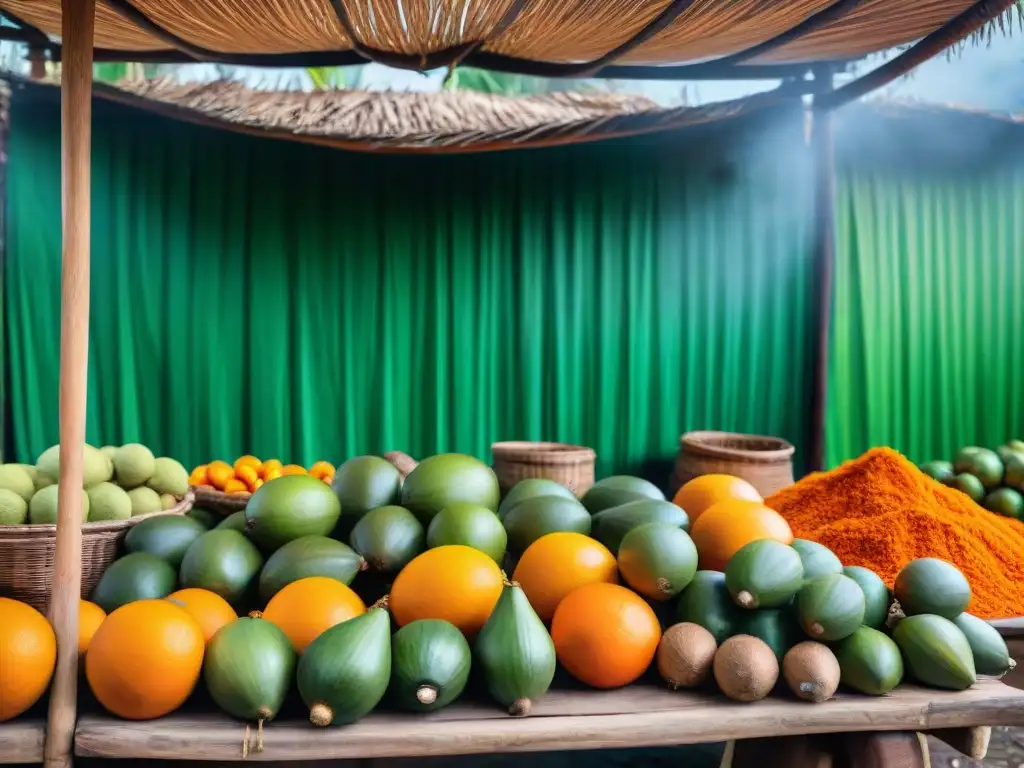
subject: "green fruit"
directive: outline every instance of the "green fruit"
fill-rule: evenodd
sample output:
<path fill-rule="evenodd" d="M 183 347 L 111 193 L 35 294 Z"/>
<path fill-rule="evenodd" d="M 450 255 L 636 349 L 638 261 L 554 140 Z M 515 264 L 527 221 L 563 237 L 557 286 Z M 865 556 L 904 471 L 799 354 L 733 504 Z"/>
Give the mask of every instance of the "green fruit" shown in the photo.
<path fill-rule="evenodd" d="M 472 456 L 450 453 L 430 457 L 421 462 L 406 478 L 401 490 L 401 503 L 426 524 L 444 508 L 455 502 L 471 502 L 485 507 L 493 511 L 498 509 L 500 494 L 498 480 L 492 469 Z"/>
<path fill-rule="evenodd" d="M 474 648 L 474 663 L 479 670 L 490 696 L 514 716 L 528 716 L 534 702 L 545 695 L 551 685 L 556 667 L 555 648 L 547 629 L 530 604 L 525 594 L 517 584 L 511 582 L 506 584 L 490 616 L 477 637 Z"/>
<path fill-rule="evenodd" d="M 794 539 L 791 546 L 798 554 L 803 564 L 804 578 L 808 580 L 827 574 L 841 574 L 843 570 L 843 565 L 837 556 L 830 550 L 819 543 L 802 539 Z"/>
<path fill-rule="evenodd" d="M 1012 488 L 1004 487 L 991 492 L 983 499 L 983 507 L 997 514 L 1014 519 L 1024 519 L 1024 495 Z"/>
<path fill-rule="evenodd" d="M 1018 453 L 1024 454 L 1024 440 L 1017 439 L 1013 439 L 1008 441 L 1007 446 L 1011 450 Z"/>
<path fill-rule="evenodd" d="M 633 476 L 612 476 L 598 481 L 586 492 L 581 501 L 588 511 L 593 514 L 634 501 L 647 500 L 665 501 L 665 497 L 661 490 L 648 481 Z"/>
<path fill-rule="evenodd" d="M 22 525 L 26 522 L 28 511 L 28 505 L 24 499 L 20 495 L 13 491 L 5 488 L 0 488 L 0 526 Z"/>
<path fill-rule="evenodd" d="M 954 690 L 963 690 L 976 683 L 976 673 L 971 645 L 962 631 L 951 620 L 935 615 L 922 614 L 907 617 L 898 622 L 893 632 L 893 638 L 903 655 L 909 675 L 922 684 Z"/>
<path fill-rule="evenodd" d="M 425 619 L 411 622 L 397 631 L 392 638 L 392 667 L 390 685 L 391 696 L 399 708 L 415 712 L 427 712 L 443 708 L 459 697 L 465 688 L 469 677 L 471 662 L 471 649 L 462 632 L 448 621 Z"/>
<path fill-rule="evenodd" d="M 132 516 L 132 500 L 124 490 L 112 483 L 104 482 L 91 487 L 87 492 L 89 499 L 89 518 L 91 522 L 126 520 Z"/>
<path fill-rule="evenodd" d="M 296 663 L 295 654 L 286 635 L 274 624 L 261 618 L 239 618 L 221 628 L 207 644 L 203 665 L 203 676 L 206 687 L 217 706 L 230 715 L 243 720 L 272 720 L 277 716 L 290 689 Z"/>
<path fill-rule="evenodd" d="M 203 588 L 215 592 L 236 608 L 241 607 L 250 599 L 263 563 L 263 559 L 258 549 L 241 532 L 230 530 L 214 530 L 202 534 L 190 545 L 182 560 L 180 574 L 182 586 Z"/>
<path fill-rule="evenodd" d="M 986 490 L 990 490 L 1000 485 L 1004 475 L 1004 465 L 996 452 L 987 449 L 974 447 L 968 447 L 959 452 L 953 462 L 954 471 L 958 474 L 966 473 L 974 476 L 979 480 Z"/>
<path fill-rule="evenodd" d="M 861 588 L 865 598 L 865 613 L 863 621 L 864 625 L 876 629 L 882 627 L 888 616 L 892 601 L 892 596 L 888 588 L 878 575 L 869 569 L 858 566 L 848 566 L 843 569 L 843 574 L 855 581 Z"/>
<path fill-rule="evenodd" d="M 30 501 L 36 490 L 32 475 L 22 465 L 10 464 L 0 465 L 0 490 L 8 490 L 13 492 L 23 499 L 26 503 Z"/>
<path fill-rule="evenodd" d="M 677 621 L 697 624 L 705 628 L 715 637 L 716 642 L 719 646 L 734 633 L 734 628 L 742 621 L 744 612 L 733 601 L 727 587 L 724 573 L 715 571 L 701 570 L 696 572 L 692 581 L 681 593 L 677 608 Z"/>
<path fill-rule="evenodd" d="M 159 494 L 167 494 L 177 497 L 182 497 L 187 493 L 189 485 L 189 474 L 182 464 L 171 458 L 165 457 L 155 458 L 154 465 L 154 470 L 147 482 L 148 486 Z"/>
<path fill-rule="evenodd" d="M 400 497 L 401 485 L 401 475 L 394 465 L 382 457 L 374 456 L 359 456 L 348 460 L 338 467 L 331 487 L 337 496 L 341 506 L 341 518 L 339 522 L 345 524 L 348 531 L 367 512 L 378 507 L 395 504 Z"/>
<path fill-rule="evenodd" d="M 674 597 L 687 587 L 693 579 L 697 570 L 698 554 L 695 546 L 687 533 L 680 528 L 667 523 L 653 522 L 633 528 L 623 537 L 617 556 L 619 569 L 624 579 L 633 590 L 652 600 L 663 601 Z"/>
<path fill-rule="evenodd" d="M 175 569 L 178 569 L 188 549 L 206 530 L 200 523 L 186 516 L 174 515 L 166 515 L 149 518 L 132 527 L 125 538 L 125 547 L 128 552 L 142 552 L 154 555 L 165 561 Z"/>
<path fill-rule="evenodd" d="M 125 604 L 136 601 L 150 599 L 162 599 L 175 591 L 177 584 L 177 576 L 173 567 L 157 556 L 142 551 L 128 554 L 112 563 L 103 574 L 93 591 L 90 599 L 97 604 L 108 614 Z"/>
<path fill-rule="evenodd" d="M 981 481 L 973 475 L 965 473 L 961 473 L 946 482 L 948 486 L 960 491 L 969 497 L 973 501 L 977 503 L 981 502 L 985 494 L 985 490 Z"/>
<path fill-rule="evenodd" d="M 373 570 L 380 573 L 396 573 L 426 548 L 424 527 L 411 511 L 399 506 L 384 506 L 367 513 L 353 528 L 349 540 L 352 548 L 362 556 Z"/>
<path fill-rule="evenodd" d="M 271 553 L 290 541 L 309 535 L 326 536 L 332 532 L 340 516 L 340 504 L 336 495 L 322 480 L 306 475 L 288 475 L 274 479 L 257 489 L 246 505 L 246 532 L 264 551 Z"/>
<path fill-rule="evenodd" d="M 99 449 L 102 454 L 107 457 L 110 462 L 111 462 L 111 466 L 117 451 L 117 447 L 112 445 L 105 445 Z"/>
<path fill-rule="evenodd" d="M 531 498 L 547 496 L 555 496 L 573 500 L 577 500 L 575 494 L 564 486 L 554 481 L 544 478 L 528 478 L 521 481 L 511 488 L 502 501 L 498 509 L 498 517 L 503 520 L 510 510 L 520 502 Z"/>
<path fill-rule="evenodd" d="M 244 509 L 235 512 L 222 519 L 213 529 L 220 530 L 227 529 L 232 530 L 236 530 L 243 533 L 245 532 L 245 525 L 246 521 Z"/>
<path fill-rule="evenodd" d="M 947 461 L 932 461 L 921 465 L 920 470 L 925 474 L 937 481 L 941 483 L 947 483 L 954 475 L 953 467 L 951 463 Z"/>
<path fill-rule="evenodd" d="M 88 488 L 99 483 L 111 480 L 112 475 L 110 462 L 102 453 L 91 445 L 85 444 L 83 448 L 83 487 Z M 39 473 L 46 476 L 53 483 L 58 483 L 60 471 L 59 444 L 49 448 L 38 457 L 36 467 Z"/>
<path fill-rule="evenodd" d="M 29 523 L 34 524 L 56 524 L 58 512 L 58 485 L 54 484 L 41 489 L 36 492 L 29 503 Z M 86 492 L 82 490 L 81 497 L 82 522 L 88 522 L 89 506 L 89 498 Z"/>
<path fill-rule="evenodd" d="M 310 711 L 310 721 L 315 726 L 343 725 L 355 722 L 373 710 L 384 696 L 390 680 L 391 654 L 390 617 L 385 609 L 374 607 L 365 613 L 326 630 L 307 647 L 298 664 L 297 680 L 299 693 Z"/>
<path fill-rule="evenodd" d="M 749 543 L 736 552 L 730 559 L 725 570 L 726 585 L 735 603 L 744 609 L 776 608 L 790 603 L 803 584 L 804 572 L 801 556 L 796 549 L 774 540 L 760 539 Z"/>
<path fill-rule="evenodd" d="M 164 508 L 158 493 L 150 488 L 144 486 L 140 486 L 128 491 L 127 495 L 130 501 L 132 517 L 138 516 L 160 511 Z"/>
<path fill-rule="evenodd" d="M 442 510 L 431 520 L 427 532 L 427 544 L 428 548 L 454 544 L 461 544 L 481 551 L 500 564 L 503 560 L 507 544 L 507 536 L 506 531 L 496 514 L 488 508 L 468 502 L 454 502 Z"/>
<path fill-rule="evenodd" d="M 812 639 L 829 642 L 840 640 L 850 635 L 863 623 L 866 607 L 865 595 L 856 581 L 841 574 L 828 574 L 811 580 L 801 589 L 796 598 L 796 609 L 802 629 Z"/>
<path fill-rule="evenodd" d="M 345 544 L 324 536 L 307 536 L 292 541 L 278 549 L 265 563 L 259 581 L 260 600 L 266 603 L 283 588 L 293 582 L 304 578 L 316 576 L 332 578 L 349 586 L 358 572 L 366 566 L 365 559 Z"/>
<path fill-rule="evenodd" d="M 1001 676 L 1014 669 L 1016 665 L 1014 659 L 1010 656 L 1006 643 L 998 631 L 986 621 L 967 613 L 962 613 L 952 621 L 963 633 L 970 645 L 977 674 L 993 676 Z"/>
<path fill-rule="evenodd" d="M 1005 475 L 1004 479 L 1005 485 L 1018 491 L 1024 493 L 1024 453 L 1016 452 L 1005 460 Z"/>
<path fill-rule="evenodd" d="M 623 537 L 632 529 L 646 523 L 655 522 L 663 522 L 688 531 L 689 521 L 687 514 L 677 505 L 661 500 L 643 500 L 630 502 L 599 512 L 593 516 L 593 537 L 602 543 L 615 555 Z"/>
<path fill-rule="evenodd" d="M 783 609 L 765 609 L 750 611 L 744 611 L 738 622 L 734 626 L 734 633 L 754 636 L 762 640 L 772 649 L 780 663 L 791 648 L 805 639 L 791 610 L 783 607 Z"/>
<path fill-rule="evenodd" d="M 896 644 L 889 636 L 878 630 L 865 626 L 858 629 L 832 647 L 839 663 L 841 672 L 840 682 L 858 692 L 869 695 L 885 695 L 897 687 L 902 680 L 904 670 L 902 657 Z"/>
<path fill-rule="evenodd" d="M 156 470 L 156 460 L 152 452 L 146 447 L 136 442 L 119 447 L 113 459 L 114 472 L 119 486 L 126 489 L 132 489 L 144 485 L 154 474 Z"/>
<path fill-rule="evenodd" d="M 509 510 L 503 522 L 508 535 L 509 548 L 516 556 L 520 555 L 535 541 L 545 535 L 555 532 L 573 532 L 589 535 L 592 527 L 592 518 L 585 508 L 576 500 L 555 496 L 540 496 L 523 500 Z"/>
<path fill-rule="evenodd" d="M 164 510 L 170 510 L 178 504 L 178 500 L 173 495 L 169 494 L 161 494 L 160 497 L 162 508 Z"/>
<path fill-rule="evenodd" d="M 185 515 L 198 522 L 206 528 L 211 529 L 215 528 L 223 518 L 212 511 L 199 507 L 194 507 Z"/>
<path fill-rule="evenodd" d="M 965 577 L 954 565 L 936 558 L 920 558 L 909 563 L 901 569 L 894 582 L 894 594 L 905 615 L 934 614 L 952 620 L 967 609 L 971 595 L 970 587 Z"/>

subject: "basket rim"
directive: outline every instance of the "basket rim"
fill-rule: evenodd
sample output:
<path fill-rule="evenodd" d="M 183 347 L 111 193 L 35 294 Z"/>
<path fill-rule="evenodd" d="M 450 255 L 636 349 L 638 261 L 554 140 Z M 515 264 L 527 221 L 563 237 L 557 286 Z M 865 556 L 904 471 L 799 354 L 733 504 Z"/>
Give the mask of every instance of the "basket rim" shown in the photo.
<path fill-rule="evenodd" d="M 234 500 L 247 500 L 251 498 L 253 494 L 248 491 L 228 494 L 218 489 L 210 487 L 193 486 L 189 489 L 194 495 L 195 499 L 208 498 L 219 501 Z"/>
<path fill-rule="evenodd" d="M 184 514 L 193 506 L 194 496 L 190 488 L 186 494 L 174 507 L 128 518 L 124 520 L 95 522 L 95 523 L 86 522 L 81 525 L 82 538 L 95 534 L 103 534 L 128 529 L 147 519 L 155 517 L 176 514 Z M 55 537 L 57 532 L 57 524 L 35 524 L 33 525 L 0 526 L 0 542 L 7 542 L 23 539 L 41 539 Z"/>
<path fill-rule="evenodd" d="M 592 448 L 572 444 L 544 441 L 502 441 L 490 445 L 494 459 L 529 464 L 552 465 L 574 465 L 596 461 L 596 453 Z"/>
<path fill-rule="evenodd" d="M 796 448 L 784 439 L 773 436 L 717 431 L 692 431 L 681 435 L 680 445 L 683 450 L 708 457 L 748 461 L 752 463 L 773 463 L 791 460 Z M 718 446 L 713 441 L 727 439 L 739 442 L 760 442 L 777 445 L 775 449 L 757 450 Z"/>

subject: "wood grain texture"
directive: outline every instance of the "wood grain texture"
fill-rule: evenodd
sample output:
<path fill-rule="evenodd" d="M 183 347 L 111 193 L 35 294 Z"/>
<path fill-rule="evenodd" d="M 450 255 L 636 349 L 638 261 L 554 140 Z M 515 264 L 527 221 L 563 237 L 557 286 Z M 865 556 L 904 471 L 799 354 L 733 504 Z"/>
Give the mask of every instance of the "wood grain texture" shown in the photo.
<path fill-rule="evenodd" d="M 35 764 L 43 761 L 45 730 L 45 722 L 38 719 L 25 718 L 14 721 L 0 724 L 0 764 Z"/>
<path fill-rule="evenodd" d="M 282 721 L 265 726 L 262 753 L 255 751 L 255 729 L 251 729 L 248 760 L 274 761 L 402 757 L 662 746 L 800 734 L 870 731 L 913 731 L 993 725 L 1024 725 L 1024 693 L 988 679 L 966 692 L 954 693 L 907 687 L 880 699 L 846 694 L 818 706 L 779 697 L 748 705 L 735 703 L 718 696 L 669 691 L 646 685 L 610 692 L 555 691 L 535 706 L 533 716 L 513 720 L 494 707 L 462 702 L 430 716 L 379 713 L 349 727 L 317 729 L 304 722 Z M 218 714 L 180 714 L 149 722 L 128 722 L 101 715 L 82 716 L 76 732 L 76 755 L 94 758 L 197 759 L 226 761 L 241 760 L 245 725 Z"/>

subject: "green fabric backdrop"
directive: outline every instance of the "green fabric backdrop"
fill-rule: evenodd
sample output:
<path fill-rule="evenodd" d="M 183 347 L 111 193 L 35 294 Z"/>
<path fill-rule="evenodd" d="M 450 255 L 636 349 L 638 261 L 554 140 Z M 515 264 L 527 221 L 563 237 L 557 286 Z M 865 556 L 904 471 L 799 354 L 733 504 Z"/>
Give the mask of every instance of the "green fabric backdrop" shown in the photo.
<path fill-rule="evenodd" d="M 181 125 L 98 102 L 94 124 L 92 308 L 87 439 L 95 445 L 140 440 L 189 464 L 251 452 L 306 463 L 398 448 L 420 456 L 451 449 L 487 457 L 492 440 L 559 439 L 593 446 L 599 454 L 598 472 L 637 471 L 648 458 L 672 459 L 683 430 L 705 428 L 767 433 L 804 443 L 812 336 L 809 175 L 798 115 L 780 115 L 778 126 L 735 126 L 585 147 L 441 158 L 364 156 L 251 138 Z M 55 103 L 20 92 L 12 111 L 9 178 L 10 231 L 6 273 L 14 452 L 28 460 L 56 441 L 59 316 L 59 113 Z M 657 480 L 668 478 L 665 466 L 646 467 Z M 776 151 L 762 152 L 767 135 Z"/>

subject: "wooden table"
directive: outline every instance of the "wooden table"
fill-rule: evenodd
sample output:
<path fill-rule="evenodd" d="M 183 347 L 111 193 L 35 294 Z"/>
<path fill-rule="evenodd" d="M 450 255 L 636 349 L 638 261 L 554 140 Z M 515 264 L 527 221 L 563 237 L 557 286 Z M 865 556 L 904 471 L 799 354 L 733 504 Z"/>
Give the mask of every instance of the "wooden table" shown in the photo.
<path fill-rule="evenodd" d="M 349 727 L 317 729 L 302 721 L 277 721 L 264 727 L 263 752 L 256 751 L 256 727 L 249 728 L 248 760 L 286 761 L 458 755 L 680 745 L 785 735 L 875 731 L 922 731 L 992 725 L 1024 725 L 1024 693 L 994 680 L 984 680 L 968 691 L 955 693 L 906 686 L 886 697 L 841 695 L 818 706 L 779 696 L 753 704 L 737 704 L 719 696 L 670 691 L 642 684 L 613 692 L 552 691 L 526 719 L 512 719 L 494 707 L 476 703 L 459 703 L 431 715 L 377 713 Z M 156 721 L 127 722 L 104 715 L 83 715 L 76 728 L 75 753 L 82 757 L 225 761 L 242 760 L 245 725 L 220 714 L 176 714 Z"/>
<path fill-rule="evenodd" d="M 43 751 L 45 735 L 45 720 L 37 718 L 20 718 L 13 721 L 0 724 L 0 764 L 41 763 L 43 759 Z"/>

